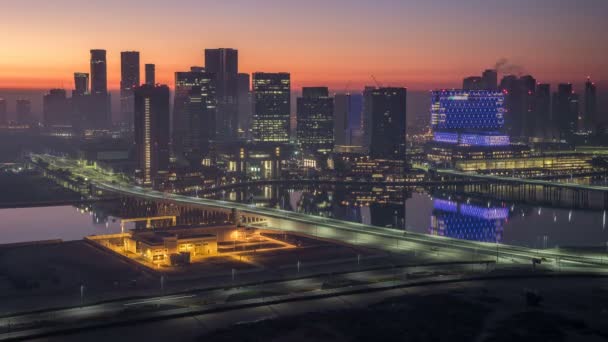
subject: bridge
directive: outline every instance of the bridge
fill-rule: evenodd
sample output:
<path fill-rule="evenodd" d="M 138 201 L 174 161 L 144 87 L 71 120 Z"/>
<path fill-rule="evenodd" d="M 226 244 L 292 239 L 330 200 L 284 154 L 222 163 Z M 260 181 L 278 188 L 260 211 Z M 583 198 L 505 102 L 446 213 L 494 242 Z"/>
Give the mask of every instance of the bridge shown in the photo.
<path fill-rule="evenodd" d="M 45 155 L 32 155 L 32 160 L 37 163 L 42 160 L 47 167 L 68 170 L 78 176 L 84 178 L 95 188 L 98 195 L 109 194 L 118 194 L 158 201 L 166 201 L 182 205 L 206 207 L 230 213 L 234 219 L 243 217 L 246 222 L 259 222 L 262 217 L 265 221 L 264 226 L 273 229 L 304 234 L 399 253 L 433 253 L 444 260 L 460 260 L 473 257 L 495 258 L 502 262 L 529 262 L 533 260 L 544 260 L 557 266 L 563 263 L 571 263 L 587 267 L 595 267 L 603 270 L 606 266 L 603 253 L 573 253 L 560 249 L 547 249 L 539 250 L 521 247 L 482 242 L 461 240 L 445 237 L 428 235 L 395 229 L 380 227 L 271 208 L 265 208 L 247 204 L 193 197 L 157 191 L 133 185 L 119 180 L 116 176 L 94 168 L 83 167 L 73 160 Z"/>

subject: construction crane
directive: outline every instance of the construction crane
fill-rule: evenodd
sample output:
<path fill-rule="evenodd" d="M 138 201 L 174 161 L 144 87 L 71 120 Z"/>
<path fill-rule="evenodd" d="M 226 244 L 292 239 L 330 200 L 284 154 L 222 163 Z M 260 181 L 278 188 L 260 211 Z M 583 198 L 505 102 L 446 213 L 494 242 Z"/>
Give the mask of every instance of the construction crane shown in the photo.
<path fill-rule="evenodd" d="M 376 78 L 372 73 L 371 77 L 375 83 L 378 88 L 382 88 L 382 86 L 377 80 Z"/>

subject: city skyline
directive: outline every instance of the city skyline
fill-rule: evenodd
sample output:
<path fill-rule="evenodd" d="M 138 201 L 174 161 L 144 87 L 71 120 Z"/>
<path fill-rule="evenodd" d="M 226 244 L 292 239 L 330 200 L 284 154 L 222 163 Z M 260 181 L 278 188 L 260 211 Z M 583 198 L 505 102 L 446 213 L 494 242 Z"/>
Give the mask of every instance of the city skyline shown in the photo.
<path fill-rule="evenodd" d="M 173 72 L 204 63 L 204 49 L 227 47 L 238 49 L 241 56 L 240 72 L 290 72 L 294 89 L 306 86 L 327 86 L 331 89 L 359 89 L 373 82 L 369 75 L 375 75 L 384 86 L 405 86 L 412 90 L 426 90 L 444 87 L 457 87 L 461 78 L 477 73 L 480 68 L 490 68 L 503 59 L 509 61 L 504 68 L 517 74 L 531 74 L 543 83 L 578 82 L 590 76 L 599 83 L 608 80 L 604 57 L 608 52 L 608 44 L 601 44 L 607 39 L 597 33 L 608 30 L 608 24 L 603 20 L 608 12 L 608 4 L 598 0 L 586 0 L 584 4 L 561 1 L 537 1 L 534 6 L 518 6 L 510 2 L 487 1 L 482 5 L 474 1 L 451 2 L 438 0 L 422 3 L 385 0 L 370 5 L 360 1 L 338 1 L 325 5 L 326 11 L 317 14 L 315 0 L 306 7 L 298 6 L 298 18 L 288 15 L 296 9 L 295 2 L 261 1 L 254 5 L 240 0 L 229 4 L 201 4 L 188 0 L 166 5 L 154 1 L 146 8 L 110 0 L 100 4 L 78 4 L 70 0 L 62 0 L 45 10 L 31 13 L 33 23 L 26 27 L 12 21 L 22 16 L 32 3 L 40 7 L 50 6 L 40 1 L 5 5 L 7 19 L 0 24 L 2 29 L 22 27 L 2 43 L 8 52 L 0 58 L 0 88 L 72 88 L 72 72 L 88 70 L 88 50 L 97 48 L 107 50 L 108 86 L 110 90 L 120 89 L 120 51 L 134 50 L 142 52 L 142 63 L 155 62 L 157 66 L 157 82 L 172 86 Z M 260 17 L 249 16 L 253 7 L 266 9 Z M 81 23 L 82 32 L 75 35 L 72 27 Z M 112 15 L 112 26 L 104 22 L 105 15 Z M 131 18 L 135 15 L 145 19 L 135 23 Z M 439 22 L 450 31 L 436 29 Z M 209 27 L 214 27 L 213 34 L 205 34 Z M 204 12 L 194 10 L 204 6 Z M 164 16 L 174 18 L 165 21 Z M 179 25 L 173 25 L 179 17 Z"/>

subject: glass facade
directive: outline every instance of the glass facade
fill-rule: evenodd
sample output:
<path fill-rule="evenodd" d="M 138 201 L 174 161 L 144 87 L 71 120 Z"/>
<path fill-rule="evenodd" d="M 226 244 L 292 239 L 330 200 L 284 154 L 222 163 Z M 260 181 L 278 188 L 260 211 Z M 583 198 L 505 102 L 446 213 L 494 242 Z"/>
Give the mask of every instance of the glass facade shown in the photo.
<path fill-rule="evenodd" d="M 291 128 L 290 121 L 290 73 L 263 73 L 259 72 L 253 74 L 253 86 L 254 108 L 252 127 L 252 136 L 254 141 L 259 142 L 289 142 L 290 132 Z"/>

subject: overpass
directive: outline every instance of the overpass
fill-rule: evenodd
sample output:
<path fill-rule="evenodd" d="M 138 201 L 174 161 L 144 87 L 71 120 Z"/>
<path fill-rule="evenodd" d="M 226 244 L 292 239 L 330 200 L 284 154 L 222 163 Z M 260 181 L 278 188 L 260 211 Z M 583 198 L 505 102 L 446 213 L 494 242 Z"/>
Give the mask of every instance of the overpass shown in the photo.
<path fill-rule="evenodd" d="M 573 253 L 558 249 L 537 250 L 528 248 L 490 243 L 461 240 L 445 237 L 428 235 L 395 229 L 375 226 L 271 208 L 258 207 L 254 205 L 186 196 L 177 194 L 161 192 L 133 185 L 119 180 L 120 178 L 97 169 L 83 167 L 73 160 L 43 155 L 32 155 L 32 159 L 35 163 L 39 160 L 44 160 L 48 167 L 68 170 L 83 178 L 102 192 L 136 197 L 158 201 L 166 201 L 183 205 L 213 208 L 231 213 L 236 217 L 246 216 L 266 219 L 265 226 L 274 229 L 310 235 L 318 237 L 400 253 L 431 253 L 451 260 L 475 258 L 479 255 L 505 261 L 529 262 L 533 259 L 544 259 L 557 265 L 564 262 L 579 264 L 585 267 L 598 267 L 603 270 L 606 266 L 603 254 Z"/>

